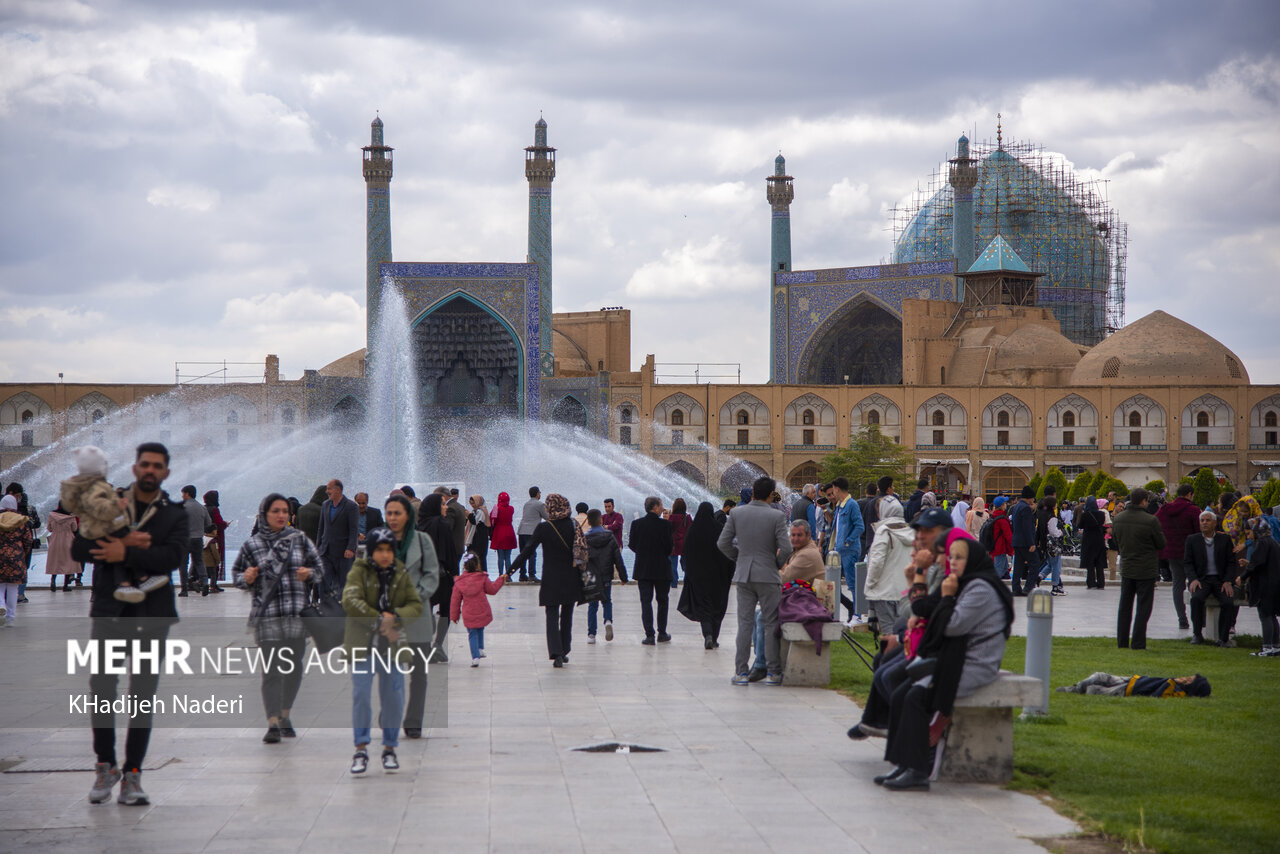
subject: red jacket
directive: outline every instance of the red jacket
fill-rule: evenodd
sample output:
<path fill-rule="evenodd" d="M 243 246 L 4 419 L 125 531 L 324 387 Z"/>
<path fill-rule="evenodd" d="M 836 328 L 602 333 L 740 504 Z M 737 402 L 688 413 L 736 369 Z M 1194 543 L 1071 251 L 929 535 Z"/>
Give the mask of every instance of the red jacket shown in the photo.
<path fill-rule="evenodd" d="M 490 548 L 496 550 L 514 549 L 518 547 L 516 534 L 512 523 L 514 512 L 508 492 L 501 492 L 498 497 L 497 503 L 490 515 L 491 531 Z"/>
<path fill-rule="evenodd" d="M 992 516 L 994 527 L 994 545 L 991 551 L 992 556 L 1013 555 L 1012 538 L 1012 527 L 1002 506 L 992 512 Z"/>
<path fill-rule="evenodd" d="M 1184 497 L 1180 496 L 1173 501 L 1162 506 L 1155 514 L 1165 536 L 1166 544 L 1159 554 L 1159 558 L 1181 560 L 1184 556 L 1185 543 L 1187 538 L 1199 532 L 1199 521 L 1200 509 L 1191 501 Z"/>
<path fill-rule="evenodd" d="M 450 619 L 454 622 L 459 622 L 460 616 L 465 628 L 482 628 L 490 624 L 493 618 L 487 596 L 498 593 L 504 584 L 506 575 L 500 576 L 497 581 L 491 581 L 484 571 L 463 573 L 454 580 L 450 608 Z"/>

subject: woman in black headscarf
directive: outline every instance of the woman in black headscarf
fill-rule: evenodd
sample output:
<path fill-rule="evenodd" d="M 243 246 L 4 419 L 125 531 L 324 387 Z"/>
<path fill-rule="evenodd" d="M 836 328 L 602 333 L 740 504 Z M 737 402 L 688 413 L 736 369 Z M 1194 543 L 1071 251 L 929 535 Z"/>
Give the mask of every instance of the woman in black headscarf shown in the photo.
<path fill-rule="evenodd" d="M 449 609 L 452 595 L 453 581 L 458 574 L 460 556 L 457 552 L 452 524 L 445 515 L 445 507 L 442 495 L 433 492 L 422 502 L 416 527 L 430 539 L 433 544 L 439 567 L 439 584 L 429 603 L 436 607 L 438 615 L 430 657 L 430 661 L 448 663 L 448 658 L 444 645 L 449 623 Z"/>
<path fill-rule="evenodd" d="M 1086 571 L 1087 589 L 1103 589 L 1105 580 L 1104 576 L 1107 566 L 1107 551 L 1104 539 L 1105 529 L 1105 515 L 1099 507 L 1095 497 L 1089 496 L 1086 501 L 1080 517 L 1079 527 L 1081 532 L 1081 548 L 1080 567 Z"/>
<path fill-rule="evenodd" d="M 726 612 L 734 565 L 717 547 L 718 531 L 711 502 L 701 502 L 684 539 L 685 584 L 676 609 L 689 620 L 700 623 L 706 649 L 717 648 L 721 624 Z"/>
<path fill-rule="evenodd" d="M 575 541 L 582 540 L 582 531 L 570 517 L 570 504 L 564 496 L 555 493 L 547 495 L 546 508 L 549 520 L 538 523 L 528 543 L 509 567 L 508 576 L 523 568 L 538 546 L 542 547 L 543 573 L 538 602 L 546 609 L 546 632 L 548 653 L 554 667 L 563 667 L 570 652 L 573 609 L 583 596 L 582 572 L 574 566 Z M 585 566 L 586 545 L 584 539 L 578 547 Z"/>

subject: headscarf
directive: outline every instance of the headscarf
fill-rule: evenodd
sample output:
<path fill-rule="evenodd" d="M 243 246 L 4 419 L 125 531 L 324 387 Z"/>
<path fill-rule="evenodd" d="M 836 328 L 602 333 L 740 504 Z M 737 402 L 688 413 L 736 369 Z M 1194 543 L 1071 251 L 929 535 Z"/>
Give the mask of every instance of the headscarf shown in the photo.
<path fill-rule="evenodd" d="M 497 501 L 497 506 L 502 507 L 510 504 L 510 495 L 506 492 L 500 492 Z"/>
<path fill-rule="evenodd" d="M 384 504 L 384 510 L 386 505 L 394 502 L 402 506 L 408 516 L 402 536 L 395 546 L 396 558 L 407 564 L 407 556 L 416 535 L 416 515 L 411 501 L 401 492 L 397 495 L 391 495 Z"/>
<path fill-rule="evenodd" d="M 924 509 L 937 506 L 938 504 L 936 496 L 933 492 L 925 492 L 922 498 L 921 505 L 922 509 Z"/>
<path fill-rule="evenodd" d="M 1223 518 L 1223 530 L 1232 537 L 1234 543 L 1237 547 L 1245 542 L 1245 535 L 1248 524 L 1251 519 L 1261 516 L 1261 509 L 1256 499 L 1251 495 L 1246 495 L 1235 500 Z"/>
<path fill-rule="evenodd" d="M 439 604 L 444 601 L 446 592 L 451 592 L 451 585 L 444 583 L 444 576 L 454 577 L 458 575 L 458 564 L 459 556 L 456 549 L 452 526 L 442 514 L 444 504 L 442 495 L 432 492 L 423 500 L 419 512 L 418 529 L 430 538 L 434 547 L 441 571 L 442 581 L 432 599 L 433 604 Z"/>
<path fill-rule="evenodd" d="M 267 519 L 267 513 L 270 507 L 277 501 L 284 501 L 288 506 L 288 498 L 278 493 L 271 493 L 264 498 L 260 504 L 257 516 L 257 531 L 255 535 L 270 547 L 274 547 L 277 543 L 289 538 L 294 535 L 305 536 L 298 529 L 289 527 L 287 523 L 281 530 L 277 531 L 272 530 Z"/>
<path fill-rule="evenodd" d="M 984 577 L 999 594 L 1006 613 L 1005 636 L 1009 636 L 1014 619 L 1014 604 L 1011 592 L 996 573 L 991 555 L 981 543 L 971 537 L 966 535 L 955 538 L 967 540 L 968 554 L 965 570 L 958 580 L 961 592 L 969 583 Z M 949 560 L 950 544 L 953 540 L 948 543 L 948 562 Z"/>
<path fill-rule="evenodd" d="M 0 500 L 0 512 L 7 511 L 18 512 L 18 503 L 16 497 L 10 494 L 6 494 Z"/>
<path fill-rule="evenodd" d="M 470 497 L 475 500 L 476 506 L 472 509 L 475 516 L 475 524 L 489 526 L 489 514 L 484 502 L 484 499 L 482 495 L 477 494 Z"/>
<path fill-rule="evenodd" d="M 562 495 L 556 493 L 552 493 L 547 496 L 545 504 L 549 519 L 553 521 L 567 518 L 570 513 L 570 504 L 567 498 Z"/>
<path fill-rule="evenodd" d="M 695 514 L 692 522 L 685 535 L 684 548 L 686 554 L 690 554 L 692 549 L 699 553 L 709 553 L 716 548 L 718 533 L 714 515 L 714 509 L 711 503 L 705 501 L 700 503 Z"/>
<path fill-rule="evenodd" d="M 749 504 L 753 499 L 753 491 L 751 487 L 744 487 L 740 489 L 740 504 Z"/>
<path fill-rule="evenodd" d="M 203 497 L 204 504 L 208 507 L 219 508 L 219 493 L 215 490 L 210 490 L 205 493 Z M 290 502 L 290 506 L 292 510 L 292 505 Z"/>
<path fill-rule="evenodd" d="M 950 552 L 951 546 L 957 539 L 964 539 L 976 543 L 977 541 L 964 527 L 953 527 L 945 534 L 945 547 L 943 556 L 944 574 L 949 575 L 951 571 L 950 562 Z"/>
<path fill-rule="evenodd" d="M 979 496 L 975 498 L 972 505 L 972 509 L 976 512 L 985 512 L 986 506 L 984 498 Z"/>

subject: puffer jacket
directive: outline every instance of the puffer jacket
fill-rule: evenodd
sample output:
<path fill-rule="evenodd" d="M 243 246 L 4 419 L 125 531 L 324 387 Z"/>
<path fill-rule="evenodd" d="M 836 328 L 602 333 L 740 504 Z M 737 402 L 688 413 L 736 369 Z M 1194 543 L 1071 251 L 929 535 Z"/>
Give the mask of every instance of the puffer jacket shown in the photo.
<path fill-rule="evenodd" d="M 586 534 L 585 538 L 588 548 L 588 567 L 594 576 L 606 583 L 611 583 L 616 569 L 618 581 L 627 583 L 628 578 L 621 551 L 612 532 L 607 529 L 599 529 Z"/>
<path fill-rule="evenodd" d="M 496 594 L 504 585 L 506 576 L 501 576 L 495 581 L 490 580 L 484 571 L 463 572 L 454 582 L 450 606 L 450 619 L 455 623 L 460 620 L 467 629 L 482 628 L 490 624 L 493 618 L 488 596 Z"/>
<path fill-rule="evenodd" d="M 119 494 L 106 479 L 98 475 L 77 475 L 60 482 L 60 497 L 62 506 L 79 519 L 79 530 L 82 537 L 91 540 L 102 539 L 128 526 L 129 522 L 126 511 L 119 506 Z"/>
<path fill-rule="evenodd" d="M 369 649 L 378 622 L 381 618 L 378 608 L 379 586 L 376 569 L 367 558 L 357 560 L 349 574 L 342 596 L 342 605 L 347 615 L 344 638 L 344 648 L 349 656 L 354 649 Z M 423 610 L 423 604 L 416 587 L 401 562 L 396 560 L 389 593 L 390 603 L 401 631 L 395 647 L 404 647 L 407 641 L 403 628 L 419 618 Z"/>
<path fill-rule="evenodd" d="M 23 583 L 26 578 L 26 552 L 32 543 L 32 535 L 26 515 L 11 511 L 0 512 L 0 583 Z"/>

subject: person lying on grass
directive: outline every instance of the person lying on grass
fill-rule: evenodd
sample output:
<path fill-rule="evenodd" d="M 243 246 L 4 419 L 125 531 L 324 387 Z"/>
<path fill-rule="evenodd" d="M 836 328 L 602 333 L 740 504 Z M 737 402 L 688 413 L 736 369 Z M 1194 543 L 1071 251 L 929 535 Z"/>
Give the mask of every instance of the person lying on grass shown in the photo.
<path fill-rule="evenodd" d="M 1114 675 L 1103 672 L 1097 672 L 1073 685 L 1058 687 L 1057 692 L 1114 696 L 1185 697 L 1209 697 L 1211 692 L 1210 683 L 1206 678 L 1198 674 L 1183 677 L 1127 676 Z"/>

